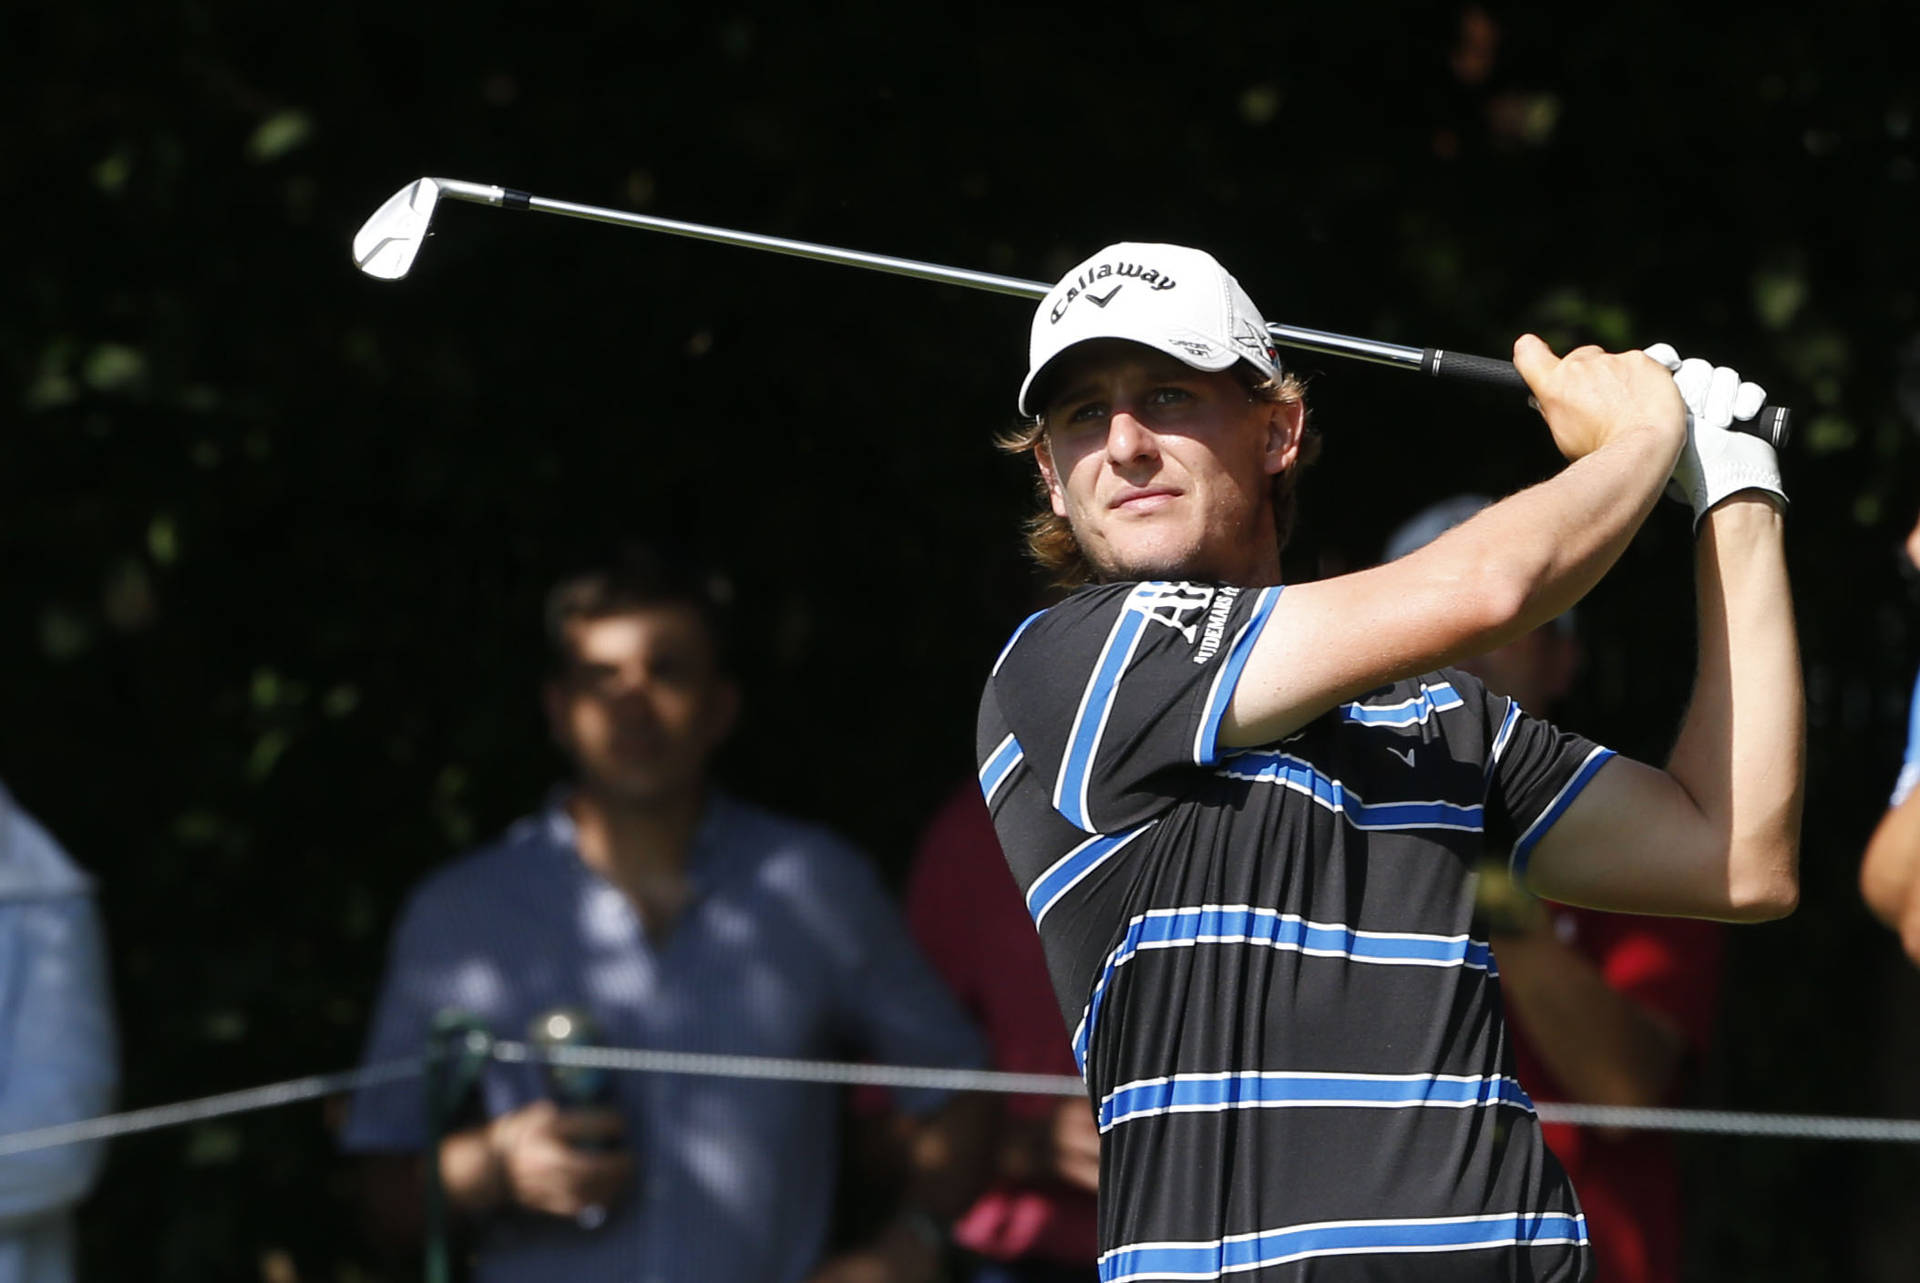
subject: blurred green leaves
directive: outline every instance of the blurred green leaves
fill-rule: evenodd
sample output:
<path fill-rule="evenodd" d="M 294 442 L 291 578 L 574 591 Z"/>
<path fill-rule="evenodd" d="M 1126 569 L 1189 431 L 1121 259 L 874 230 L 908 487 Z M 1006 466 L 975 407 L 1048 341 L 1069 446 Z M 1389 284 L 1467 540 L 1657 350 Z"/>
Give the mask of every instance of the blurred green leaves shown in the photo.
<path fill-rule="evenodd" d="M 248 139 L 245 149 L 246 157 L 255 164 L 266 164 L 279 159 L 304 145 L 311 139 L 314 129 L 312 119 L 305 112 L 295 109 L 286 109 L 273 113 L 260 122 Z"/>

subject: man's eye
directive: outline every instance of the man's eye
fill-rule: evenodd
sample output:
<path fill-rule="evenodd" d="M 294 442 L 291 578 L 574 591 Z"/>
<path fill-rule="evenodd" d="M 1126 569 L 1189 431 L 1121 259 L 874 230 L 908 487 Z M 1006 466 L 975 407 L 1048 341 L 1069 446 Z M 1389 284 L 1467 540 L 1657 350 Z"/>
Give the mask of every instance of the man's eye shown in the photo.
<path fill-rule="evenodd" d="M 1192 399 L 1192 394 L 1183 388 L 1172 386 L 1154 388 L 1149 394 L 1147 399 L 1153 404 L 1164 405 L 1179 404 Z"/>
<path fill-rule="evenodd" d="M 1072 423 L 1084 423 L 1093 422 L 1104 419 L 1107 415 L 1104 403 L 1086 403 L 1070 411 L 1066 421 Z"/>

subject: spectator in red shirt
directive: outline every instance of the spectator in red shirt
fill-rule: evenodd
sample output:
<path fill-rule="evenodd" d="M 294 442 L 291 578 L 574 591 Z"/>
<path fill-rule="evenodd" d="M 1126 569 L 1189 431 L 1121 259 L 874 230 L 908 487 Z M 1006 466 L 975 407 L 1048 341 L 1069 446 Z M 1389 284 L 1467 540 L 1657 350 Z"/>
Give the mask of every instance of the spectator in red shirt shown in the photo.
<path fill-rule="evenodd" d="M 1706 1050 L 1717 1006 L 1722 954 L 1721 927 L 1708 921 L 1609 914 L 1535 899 L 1511 884 L 1497 866 L 1483 873 L 1481 900 L 1500 975 L 1518 1078 L 1534 1100 L 1641 1106 L 1670 1106 L 1681 1093 L 1689 1069 Z M 1596 1283 L 1671 1283 L 1679 1277 L 1683 1202 L 1671 1141 L 1662 1133 L 1583 1129 L 1562 1124 L 1543 1128 L 1548 1144 L 1567 1170 L 1588 1219 L 1597 1268 Z M 1571 612 L 1518 641 L 1459 665 L 1536 716 L 1549 716 L 1571 687 L 1582 660 Z M 1402 557 L 1492 503 L 1485 496 L 1463 495 L 1431 506 L 1400 527 L 1388 540 L 1383 559 Z"/>
<path fill-rule="evenodd" d="M 995 1070 L 1073 1075 L 1077 1072 L 1038 936 L 1000 850 L 977 784 L 970 780 L 935 814 L 919 846 L 906 897 L 907 924 L 925 954 L 985 1035 Z M 1096 1278 L 1096 1196 L 1099 1166 L 1099 1135 L 1086 1097 L 1006 1097 L 1001 1119 L 996 1176 L 985 1193 L 953 1224 L 954 1243 L 980 1258 L 967 1283 L 1092 1283 Z"/>

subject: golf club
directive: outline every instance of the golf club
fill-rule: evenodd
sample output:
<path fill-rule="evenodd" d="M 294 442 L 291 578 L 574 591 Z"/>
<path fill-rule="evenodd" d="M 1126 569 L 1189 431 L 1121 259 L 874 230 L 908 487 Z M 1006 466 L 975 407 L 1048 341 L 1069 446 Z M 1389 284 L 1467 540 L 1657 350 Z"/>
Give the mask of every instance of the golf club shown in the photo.
<path fill-rule="evenodd" d="M 1043 298 L 1049 287 L 1039 282 L 773 236 L 745 232 L 540 197 L 516 189 L 427 176 L 410 183 L 384 202 L 357 232 L 352 243 L 355 263 L 365 274 L 389 281 L 405 277 L 420 252 L 441 198 L 511 209 L 520 209 L 618 225 L 1032 299 Z M 1526 393 L 1528 386 L 1510 361 L 1431 348 L 1417 348 L 1288 325 L 1268 324 L 1273 342 L 1288 348 L 1393 366 L 1447 379 L 1488 384 Z M 1729 426 L 1767 440 L 1776 450 L 1784 447 L 1790 434 L 1791 410 L 1768 405 L 1751 420 Z"/>

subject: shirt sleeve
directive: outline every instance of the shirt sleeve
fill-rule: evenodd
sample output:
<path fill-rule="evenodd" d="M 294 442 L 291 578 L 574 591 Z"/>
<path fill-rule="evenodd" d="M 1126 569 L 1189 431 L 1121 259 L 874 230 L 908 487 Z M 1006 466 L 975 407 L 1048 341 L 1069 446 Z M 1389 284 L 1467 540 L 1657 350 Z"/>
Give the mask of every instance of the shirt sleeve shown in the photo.
<path fill-rule="evenodd" d="M 1281 588 L 1246 589 L 1194 583 L 1149 582 L 1088 588 L 1028 622 L 1003 654 L 993 677 L 994 698 L 1029 766 L 1049 790 L 1054 809 L 1085 833 L 1114 833 L 1140 824 L 1160 813 L 1181 794 L 1178 777 L 1188 769 L 1213 765 L 1219 756 L 1218 730 L 1250 651 L 1274 610 Z"/>
<path fill-rule="evenodd" d="M 408 1060 L 425 1054 L 436 1020 L 444 1015 L 462 1014 L 503 1037 L 518 1037 L 524 1026 L 517 999 L 519 977 L 495 946 L 504 931 L 493 909 L 498 899 L 480 887 L 467 865 L 458 863 L 430 876 L 410 893 L 392 932 L 385 969 L 362 1057 L 362 1068 Z M 339 1144 L 348 1152 L 418 1152 L 426 1147 L 428 1130 L 423 1082 L 417 1073 L 359 1089 L 352 1098 Z M 469 1110 L 491 1119 L 543 1097 L 547 1087 L 539 1065 L 492 1060 L 483 1066 L 471 1098 L 460 1103 L 454 1126 L 464 1126 Z M 523 937 L 520 947 L 536 952 L 544 946 L 544 937 Z"/>
<path fill-rule="evenodd" d="M 0 1074 L 0 1134 L 81 1121 L 110 1111 L 118 1083 L 118 1049 L 108 985 L 103 934 L 90 896 L 70 895 L 24 899 L 0 906 L 0 999 L 7 1021 L 0 1039 L 6 1054 L 4 1074 Z M 68 1208 L 78 1203 L 95 1183 L 104 1155 L 103 1141 L 45 1147 L 0 1159 L 0 1233 L 13 1224 Z"/>
<path fill-rule="evenodd" d="M 1488 748 L 1485 822 L 1489 850 L 1507 853 L 1511 873 L 1523 883 L 1529 857 L 1537 844 L 1613 755 L 1611 750 L 1526 713 L 1509 697 L 1494 694 L 1466 675 L 1449 672 L 1463 697 L 1484 700 L 1492 739 Z"/>
<path fill-rule="evenodd" d="M 1897 807 L 1912 793 L 1916 785 L 1920 783 L 1920 679 L 1917 679 L 1910 705 L 1908 737 L 1901 768 L 1889 801 L 1889 807 Z"/>
<path fill-rule="evenodd" d="M 436 1018 L 444 1012 L 461 1012 L 500 1032 L 505 996 L 511 982 L 488 952 L 474 947 L 472 908 L 441 879 L 431 879 L 412 893 L 393 931 L 384 974 L 362 1058 L 363 1069 L 419 1057 L 424 1053 Z M 339 1143 L 349 1152 L 415 1152 L 426 1148 L 428 1128 L 421 1077 L 412 1074 L 362 1088 L 354 1094 Z M 541 1094 L 536 1066 L 486 1064 L 477 1087 L 479 1106 L 489 1118 L 523 1105 Z"/>
<path fill-rule="evenodd" d="M 908 934 L 905 923 L 865 859 L 849 850 L 820 851 L 814 885 L 830 904 L 844 948 L 833 954 L 838 971 L 834 1008 L 841 1032 L 863 1052 L 882 1062 L 949 1068 L 978 1068 L 987 1062 L 983 1041 Z M 895 1098 L 910 1113 L 929 1114 L 945 1102 L 948 1092 L 912 1090 L 897 1092 Z"/>

